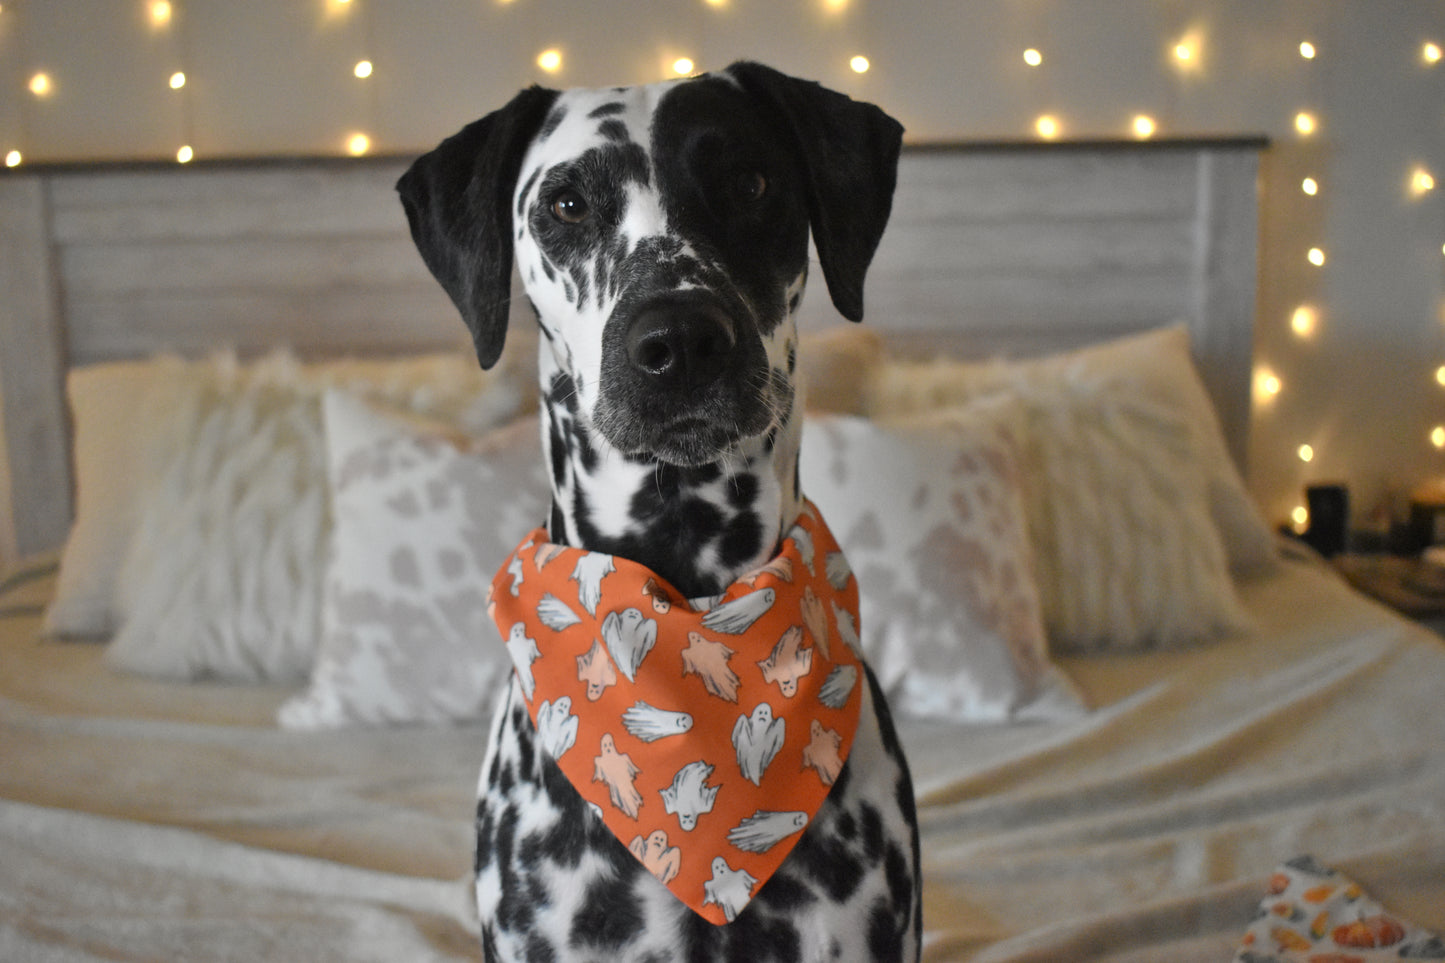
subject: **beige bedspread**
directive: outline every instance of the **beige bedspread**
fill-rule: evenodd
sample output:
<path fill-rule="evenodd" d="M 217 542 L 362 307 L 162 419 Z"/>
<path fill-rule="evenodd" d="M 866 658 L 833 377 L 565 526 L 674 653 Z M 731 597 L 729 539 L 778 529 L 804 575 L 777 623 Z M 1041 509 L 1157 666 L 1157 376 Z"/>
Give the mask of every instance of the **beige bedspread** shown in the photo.
<path fill-rule="evenodd" d="M 1098 709 L 1079 723 L 988 728 L 904 724 L 921 806 L 925 859 L 926 960 L 1228 961 L 1275 863 L 1304 851 L 1346 870 L 1391 909 L 1437 931 L 1445 927 L 1445 643 L 1364 602 L 1315 565 L 1292 563 L 1241 586 L 1256 631 L 1193 651 L 1067 660 L 1064 666 Z M 475 775 L 484 746 L 481 728 L 420 728 L 309 734 L 281 732 L 271 722 L 287 688 L 159 684 L 113 674 L 92 645 L 36 641 L 47 578 L 13 584 L 0 601 L 0 960 L 477 960 L 468 884 Z"/>

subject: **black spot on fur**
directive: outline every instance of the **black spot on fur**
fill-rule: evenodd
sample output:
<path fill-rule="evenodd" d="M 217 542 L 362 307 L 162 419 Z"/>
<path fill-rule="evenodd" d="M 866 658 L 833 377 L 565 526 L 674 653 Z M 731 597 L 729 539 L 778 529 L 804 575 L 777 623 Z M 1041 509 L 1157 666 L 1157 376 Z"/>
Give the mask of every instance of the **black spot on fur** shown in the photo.
<path fill-rule="evenodd" d="M 539 166 L 533 170 L 518 193 L 516 214 L 519 221 L 525 213 L 525 204 L 543 169 Z M 523 236 L 519 230 L 519 239 Z"/>
<path fill-rule="evenodd" d="M 750 511 L 744 511 L 735 516 L 727 525 L 719 545 L 719 561 L 727 568 L 736 569 L 748 561 L 757 557 L 762 550 L 763 530 L 762 522 L 756 514 Z"/>
<path fill-rule="evenodd" d="M 894 913 L 886 901 L 878 900 L 870 911 L 868 937 L 870 950 L 876 963 L 901 963 L 904 943 L 902 932 Z"/>
<path fill-rule="evenodd" d="M 626 125 L 622 121 L 611 119 L 599 124 L 598 133 L 610 141 L 621 143 L 627 143 L 631 141 L 631 136 Z"/>
<path fill-rule="evenodd" d="M 539 140 L 544 140 L 550 137 L 560 126 L 567 116 L 567 109 L 561 105 L 557 105 L 548 115 L 537 135 Z"/>
<path fill-rule="evenodd" d="M 547 939 L 539 933 L 534 932 L 528 938 L 526 950 L 526 963 L 554 963 L 556 956 L 555 950 Z"/>
<path fill-rule="evenodd" d="M 885 859 L 885 874 L 890 894 L 895 906 L 901 907 L 909 905 L 912 899 L 913 879 L 908 859 L 896 843 L 890 843 L 887 848 Z"/>
<path fill-rule="evenodd" d="M 783 871 L 789 865 L 786 861 L 781 868 L 768 880 L 758 894 L 758 898 L 764 900 L 766 905 L 776 911 L 795 912 L 815 902 L 817 898 L 808 886 L 791 873 Z"/>
<path fill-rule="evenodd" d="M 603 877 L 596 877 L 588 886 L 581 906 L 573 918 L 569 935 L 570 944 L 574 947 L 590 947 L 608 951 L 621 950 L 642 927 L 644 918 L 635 898 L 629 888 L 618 885 L 617 881 Z"/>
<path fill-rule="evenodd" d="M 619 101 L 612 101 L 601 105 L 591 111 L 587 116 L 591 119 L 600 119 L 606 117 L 617 115 L 626 111 L 626 105 Z"/>
<path fill-rule="evenodd" d="M 830 899 L 836 902 L 843 902 L 852 895 L 863 878 L 865 866 L 854 853 L 855 847 L 841 839 L 825 833 L 812 833 L 802 836 L 788 858 L 796 861 L 809 878 L 822 887 Z"/>

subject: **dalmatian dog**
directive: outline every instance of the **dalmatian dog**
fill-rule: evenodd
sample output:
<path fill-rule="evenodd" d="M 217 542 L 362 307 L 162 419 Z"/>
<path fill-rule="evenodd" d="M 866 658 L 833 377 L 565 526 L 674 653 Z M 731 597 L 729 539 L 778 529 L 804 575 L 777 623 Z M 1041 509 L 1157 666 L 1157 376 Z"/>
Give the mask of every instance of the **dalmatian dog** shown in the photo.
<path fill-rule="evenodd" d="M 831 300 L 844 318 L 862 320 L 864 276 L 890 213 L 902 128 L 878 108 L 757 64 L 741 61 L 720 72 L 646 86 L 558 92 L 533 86 L 418 159 L 397 184 L 419 252 L 467 321 L 483 368 L 496 363 L 504 343 L 514 262 L 539 322 L 544 452 L 551 468 L 551 540 L 644 563 L 690 597 L 716 596 L 733 580 L 767 562 L 802 509 L 797 462 L 801 424 L 795 316 L 808 274 L 810 230 Z M 868 671 L 858 735 L 824 802 L 779 870 L 740 909 L 733 897 L 752 886 L 722 860 L 707 895 L 726 909 L 729 922 L 715 926 L 679 902 L 593 813 L 556 766 L 528 716 L 515 678 L 498 706 L 480 782 L 474 874 L 484 956 L 489 961 L 913 961 L 920 954 L 921 912 L 917 826 L 909 772 L 877 682 Z M 803 814 L 782 811 L 745 828 L 762 845 L 800 829 Z M 690 666 L 726 694 L 728 678 L 701 652 Z"/>

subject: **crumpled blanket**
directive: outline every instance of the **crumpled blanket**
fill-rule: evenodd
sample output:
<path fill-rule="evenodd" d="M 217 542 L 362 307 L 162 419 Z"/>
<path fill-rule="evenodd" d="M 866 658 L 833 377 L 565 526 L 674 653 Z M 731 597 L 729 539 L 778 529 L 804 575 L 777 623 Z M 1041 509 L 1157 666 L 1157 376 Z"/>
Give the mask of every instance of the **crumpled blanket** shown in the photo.
<path fill-rule="evenodd" d="M 1272 876 L 1267 893 L 1240 944 L 1233 963 L 1373 963 L 1377 961 L 1445 959 L 1445 939 L 1387 912 L 1349 878 L 1304 854 L 1279 866 Z"/>

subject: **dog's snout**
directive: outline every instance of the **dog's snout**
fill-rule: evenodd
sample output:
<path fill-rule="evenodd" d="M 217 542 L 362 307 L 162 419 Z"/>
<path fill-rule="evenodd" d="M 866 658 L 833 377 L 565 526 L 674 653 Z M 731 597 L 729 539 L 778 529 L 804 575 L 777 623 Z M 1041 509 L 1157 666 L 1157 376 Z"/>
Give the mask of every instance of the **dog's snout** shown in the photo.
<path fill-rule="evenodd" d="M 626 345 L 628 358 L 633 367 L 662 386 L 676 388 L 698 388 L 713 382 L 721 375 L 736 344 L 736 335 L 732 321 L 720 308 L 708 304 L 688 303 L 663 303 L 646 308 L 638 313 L 628 329 Z"/>

